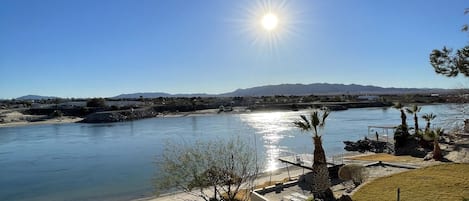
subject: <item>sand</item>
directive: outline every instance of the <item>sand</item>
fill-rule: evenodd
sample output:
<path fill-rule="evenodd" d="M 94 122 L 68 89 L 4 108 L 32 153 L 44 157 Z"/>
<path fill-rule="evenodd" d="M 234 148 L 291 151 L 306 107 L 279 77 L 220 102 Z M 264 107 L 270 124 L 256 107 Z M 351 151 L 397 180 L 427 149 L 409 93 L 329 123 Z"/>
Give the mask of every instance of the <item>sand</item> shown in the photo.
<path fill-rule="evenodd" d="M 33 125 L 52 124 L 73 123 L 81 121 L 84 118 L 74 117 L 64 116 L 60 117 L 50 118 L 44 115 L 26 115 L 21 113 L 17 110 L 0 110 L 0 127 L 11 127 L 24 126 Z M 43 119 L 45 120 L 37 121 L 31 121 L 36 119 Z"/>

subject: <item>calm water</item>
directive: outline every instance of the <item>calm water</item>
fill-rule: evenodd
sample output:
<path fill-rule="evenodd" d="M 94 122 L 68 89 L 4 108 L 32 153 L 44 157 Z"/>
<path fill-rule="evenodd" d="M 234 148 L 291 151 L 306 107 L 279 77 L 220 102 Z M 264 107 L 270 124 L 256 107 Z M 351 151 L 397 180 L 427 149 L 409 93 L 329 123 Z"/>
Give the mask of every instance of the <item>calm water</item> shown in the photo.
<path fill-rule="evenodd" d="M 131 122 L 104 124 L 75 124 L 43 125 L 22 127 L 0 128 L 0 200 L 126 200 L 152 195 L 152 179 L 158 172 L 156 164 L 165 144 L 169 142 L 184 142 L 189 144 L 197 140 L 204 141 L 216 139 L 225 139 L 232 136 L 240 136 L 256 144 L 259 156 L 265 171 L 282 167 L 277 161 L 277 157 L 295 153 L 312 152 L 312 141 L 309 133 L 302 133 L 290 123 L 298 119 L 299 114 L 304 114 L 308 111 L 290 112 L 283 111 L 241 114 L 226 114 L 169 118 L 155 118 Z M 343 153 L 343 140 L 355 140 L 364 136 L 367 132 L 367 125 L 396 125 L 400 123 L 399 113 L 396 109 L 368 108 L 334 112 L 329 116 L 323 138 L 323 142 L 327 155 Z M 442 119 L 452 119 L 460 113 L 445 105 L 424 106 L 420 114 L 431 111 L 438 115 L 435 124 L 442 126 L 451 121 L 442 121 Z M 413 125 L 412 119 L 408 117 L 408 125 Z M 421 128 L 425 125 L 423 120 L 420 120 Z"/>

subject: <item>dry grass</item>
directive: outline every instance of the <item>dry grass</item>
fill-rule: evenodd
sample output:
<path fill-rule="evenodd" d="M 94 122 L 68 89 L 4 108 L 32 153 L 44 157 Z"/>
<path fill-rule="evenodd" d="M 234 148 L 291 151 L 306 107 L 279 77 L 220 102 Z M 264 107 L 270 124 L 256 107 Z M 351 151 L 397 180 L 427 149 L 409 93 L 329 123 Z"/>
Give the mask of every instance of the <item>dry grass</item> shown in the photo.
<path fill-rule="evenodd" d="M 444 164 L 408 171 L 385 177 L 379 178 L 367 184 L 357 191 L 353 196 L 353 201 L 370 201 L 383 200 L 396 201 L 397 188 L 400 188 L 400 200 L 405 201 L 446 200 L 444 201 L 460 201 L 464 198 L 469 198 L 469 164 Z"/>
<path fill-rule="evenodd" d="M 379 154 L 374 154 L 362 156 L 349 157 L 346 159 L 354 160 L 373 161 L 393 162 L 401 162 L 408 163 L 417 162 L 421 162 L 422 160 L 423 159 L 414 157 L 410 156 L 396 156 L 384 153 L 377 153 Z"/>

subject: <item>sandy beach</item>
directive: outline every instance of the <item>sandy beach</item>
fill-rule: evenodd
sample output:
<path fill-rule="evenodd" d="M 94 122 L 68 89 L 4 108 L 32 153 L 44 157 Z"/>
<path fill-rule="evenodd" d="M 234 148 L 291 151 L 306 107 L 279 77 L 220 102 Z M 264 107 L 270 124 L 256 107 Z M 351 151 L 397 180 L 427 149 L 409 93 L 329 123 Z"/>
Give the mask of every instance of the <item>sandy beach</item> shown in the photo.
<path fill-rule="evenodd" d="M 27 126 L 32 125 L 53 124 L 74 123 L 83 120 L 83 118 L 66 116 L 50 118 L 46 116 L 42 115 L 27 115 L 15 110 L 0 110 L 0 127 L 6 127 Z M 41 120 L 33 121 L 35 119 L 39 119 Z"/>

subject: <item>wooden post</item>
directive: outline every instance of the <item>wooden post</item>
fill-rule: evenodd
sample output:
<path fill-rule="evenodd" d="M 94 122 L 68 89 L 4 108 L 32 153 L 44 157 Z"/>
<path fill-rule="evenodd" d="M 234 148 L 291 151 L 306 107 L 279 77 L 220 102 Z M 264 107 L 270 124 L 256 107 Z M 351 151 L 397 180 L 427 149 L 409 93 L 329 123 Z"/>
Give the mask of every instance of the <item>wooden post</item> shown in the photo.
<path fill-rule="evenodd" d="M 397 201 L 400 201 L 400 188 L 398 188 L 397 191 Z"/>

